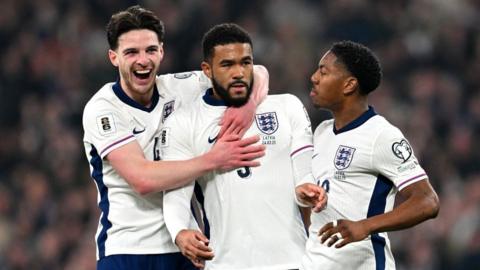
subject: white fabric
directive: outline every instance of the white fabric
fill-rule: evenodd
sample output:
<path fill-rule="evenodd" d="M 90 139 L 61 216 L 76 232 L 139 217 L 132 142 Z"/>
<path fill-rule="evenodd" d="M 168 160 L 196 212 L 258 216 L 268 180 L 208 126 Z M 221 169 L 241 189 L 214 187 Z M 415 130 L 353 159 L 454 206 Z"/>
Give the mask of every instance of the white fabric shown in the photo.
<path fill-rule="evenodd" d="M 90 100 L 85 107 L 83 116 L 84 144 L 91 171 L 97 185 L 99 206 L 102 211 L 95 239 L 97 243 L 97 259 L 114 254 L 152 254 L 176 252 L 178 248 L 173 244 L 166 229 L 162 212 L 163 194 L 159 193 L 142 196 L 136 193 L 123 178 L 119 176 L 110 164 L 106 156 L 113 150 L 135 140 L 143 149 L 145 156 L 148 160 L 155 160 L 154 155 L 159 156 L 158 144 L 161 140 L 159 131 L 170 112 L 199 95 L 209 86 L 209 80 L 200 72 L 168 74 L 157 77 L 156 84 L 159 95 L 158 103 L 150 110 L 143 110 L 136 107 L 133 100 L 123 99 L 113 89 L 119 89 L 119 83 L 109 83 L 102 87 Z"/>
<path fill-rule="evenodd" d="M 308 183 L 315 184 L 311 169 L 311 161 L 313 152 L 313 148 L 292 157 L 293 170 L 295 174 L 295 179 L 299 179 L 296 183 L 296 187 L 303 184 Z M 310 206 L 299 201 L 296 195 L 295 200 L 297 204 L 301 207 L 308 207 Z"/>
<path fill-rule="evenodd" d="M 384 261 L 385 269 L 395 269 L 394 261 L 390 248 L 390 243 L 386 233 L 377 234 L 359 242 L 349 244 L 339 249 L 321 244 L 317 235 L 320 228 L 327 223 L 338 219 L 361 220 L 373 215 L 389 212 L 393 209 L 395 194 L 401 189 L 415 182 L 427 178 L 425 172 L 419 164 L 410 146 L 399 129 L 390 124 L 386 119 L 374 113 L 372 108 L 367 112 L 348 126 L 352 128 L 334 133 L 334 120 L 327 120 L 319 125 L 314 134 L 314 150 L 312 170 L 317 183 L 325 188 L 328 193 L 328 205 L 321 213 L 312 213 L 312 223 L 309 230 L 310 236 L 307 242 L 307 252 L 302 261 L 302 269 L 380 269 L 375 267 L 377 262 L 380 266 Z"/>
<path fill-rule="evenodd" d="M 294 179 L 291 155 L 298 155 L 312 148 L 312 134 L 309 119 L 303 112 L 303 106 L 296 96 L 287 95 L 270 95 L 257 108 L 256 119 L 245 136 L 260 135 L 262 143 L 267 146 L 266 155 L 259 160 L 262 166 L 254 168 L 243 168 L 227 172 L 218 172 L 209 174 L 197 180 L 204 194 L 206 215 L 210 224 L 210 243 L 215 255 L 214 260 L 206 262 L 206 269 L 289 269 L 298 268 L 304 251 L 306 236 L 299 210 L 294 200 L 294 188 L 298 179 Z M 193 105 L 189 105 L 190 110 L 178 110 L 165 124 L 166 143 L 162 147 L 162 158 L 170 160 L 186 159 L 207 152 L 212 146 L 208 140 L 215 138 L 219 130 L 218 123 L 226 107 L 208 105 L 203 98 L 199 98 Z M 186 187 L 166 192 L 164 199 L 164 208 L 167 226 L 174 239 L 179 230 L 186 228 L 189 220 L 189 202 L 192 192 L 193 184 Z"/>

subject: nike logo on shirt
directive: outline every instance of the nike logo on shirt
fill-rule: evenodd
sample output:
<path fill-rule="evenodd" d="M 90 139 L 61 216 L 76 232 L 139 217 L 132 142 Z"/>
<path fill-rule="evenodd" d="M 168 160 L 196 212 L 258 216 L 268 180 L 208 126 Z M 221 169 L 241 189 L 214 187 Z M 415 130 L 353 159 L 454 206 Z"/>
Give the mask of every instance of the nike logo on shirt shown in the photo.
<path fill-rule="evenodd" d="M 133 130 L 133 134 L 139 134 L 145 131 L 145 128 L 142 129 L 144 130 L 136 130 L 136 126 Z"/>
<path fill-rule="evenodd" d="M 218 136 L 219 135 L 215 136 L 212 140 L 212 137 L 211 139 L 209 135 L 208 139 L 208 143 L 210 144 L 216 141 L 216 140 Z"/>

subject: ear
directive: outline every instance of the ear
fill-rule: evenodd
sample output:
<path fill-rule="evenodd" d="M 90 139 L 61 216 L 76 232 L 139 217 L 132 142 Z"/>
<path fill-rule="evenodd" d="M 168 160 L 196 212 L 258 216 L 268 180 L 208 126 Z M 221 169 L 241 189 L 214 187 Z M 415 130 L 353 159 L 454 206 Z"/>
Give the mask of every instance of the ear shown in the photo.
<path fill-rule="evenodd" d="M 205 61 L 202 61 L 201 66 L 202 70 L 207 77 L 211 79 L 212 78 L 212 74 L 211 67 L 209 63 Z"/>
<path fill-rule="evenodd" d="M 354 93 L 358 88 L 358 80 L 354 77 L 350 76 L 346 78 L 344 82 L 344 88 L 343 93 L 346 95 L 350 95 Z"/>
<path fill-rule="evenodd" d="M 111 62 L 113 66 L 118 67 L 119 64 L 118 63 L 117 53 L 113 50 L 110 49 L 108 52 L 108 55 Z"/>

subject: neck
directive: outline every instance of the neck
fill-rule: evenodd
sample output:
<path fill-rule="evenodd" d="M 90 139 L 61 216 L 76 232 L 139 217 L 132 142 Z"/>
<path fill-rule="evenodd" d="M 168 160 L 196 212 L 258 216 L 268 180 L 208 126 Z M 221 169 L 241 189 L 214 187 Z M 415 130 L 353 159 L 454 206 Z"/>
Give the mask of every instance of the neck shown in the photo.
<path fill-rule="evenodd" d="M 360 102 L 357 100 L 354 102 L 345 103 L 342 108 L 336 110 L 332 110 L 336 130 L 339 130 L 347 125 L 357 118 L 361 115 L 368 110 L 368 102 L 366 98 Z"/>
<path fill-rule="evenodd" d="M 213 93 L 212 97 L 216 100 L 223 100 L 221 96 L 219 95 L 215 89 L 215 88 L 212 87 L 212 91 Z"/>
<path fill-rule="evenodd" d="M 143 106 L 148 107 L 151 105 L 154 87 L 152 86 L 147 92 L 143 93 L 137 93 L 133 91 L 131 91 L 131 87 L 127 86 L 124 81 L 121 81 L 121 86 L 124 91 L 126 95 L 139 104 Z"/>

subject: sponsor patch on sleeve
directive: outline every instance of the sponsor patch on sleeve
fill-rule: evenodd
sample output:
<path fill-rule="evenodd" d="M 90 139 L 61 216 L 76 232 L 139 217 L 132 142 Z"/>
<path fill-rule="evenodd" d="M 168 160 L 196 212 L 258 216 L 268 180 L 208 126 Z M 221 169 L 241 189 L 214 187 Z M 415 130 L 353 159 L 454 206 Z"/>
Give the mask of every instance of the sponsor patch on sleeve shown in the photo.
<path fill-rule="evenodd" d="M 98 129 L 100 134 L 104 136 L 107 136 L 112 134 L 116 132 L 116 128 L 113 116 L 112 114 L 104 114 L 106 115 L 102 115 L 98 116 L 96 120 Z"/>
<path fill-rule="evenodd" d="M 405 163 L 401 163 L 403 164 L 397 167 L 397 172 L 400 173 L 404 173 L 406 171 L 411 171 L 416 169 L 419 165 L 419 163 L 415 160 L 411 161 Z"/>
<path fill-rule="evenodd" d="M 163 127 L 160 133 L 160 146 L 163 147 L 168 147 L 169 143 L 169 134 L 170 128 L 166 127 L 164 129 Z"/>

